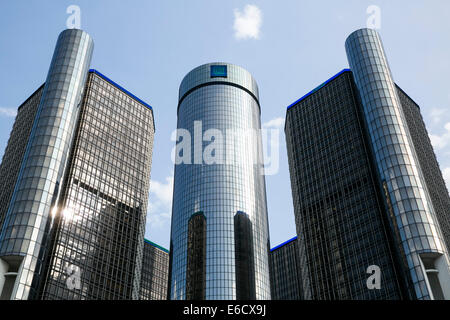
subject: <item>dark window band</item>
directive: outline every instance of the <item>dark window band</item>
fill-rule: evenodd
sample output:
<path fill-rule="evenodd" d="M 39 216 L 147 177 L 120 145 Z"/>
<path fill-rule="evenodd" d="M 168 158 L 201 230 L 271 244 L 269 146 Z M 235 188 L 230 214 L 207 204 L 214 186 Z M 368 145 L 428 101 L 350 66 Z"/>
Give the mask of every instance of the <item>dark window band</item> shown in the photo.
<path fill-rule="evenodd" d="M 188 222 L 188 239 L 187 258 L 186 281 L 186 300 L 205 300 L 206 282 L 206 218 L 202 211 L 198 212 L 193 214 Z"/>
<path fill-rule="evenodd" d="M 253 97 L 252 98 L 256 101 L 260 111 L 260 106 L 259 102 L 257 98 L 251 91 L 244 87 L 240 85 L 231 82 L 223 81 L 211 81 L 213 82 L 209 82 L 203 83 L 192 88 L 187 91 L 179 100 L 178 106 L 177 109 L 177 113 L 178 115 L 179 108 L 184 99 L 191 93 L 196 90 L 203 87 L 213 85 L 229 85 L 243 90 Z"/>
<path fill-rule="evenodd" d="M 239 210 L 234 217 L 234 228 L 235 250 L 236 289 L 236 300 L 256 300 L 256 295 L 255 270 L 254 261 L 252 227 L 252 223 L 247 214 Z"/>

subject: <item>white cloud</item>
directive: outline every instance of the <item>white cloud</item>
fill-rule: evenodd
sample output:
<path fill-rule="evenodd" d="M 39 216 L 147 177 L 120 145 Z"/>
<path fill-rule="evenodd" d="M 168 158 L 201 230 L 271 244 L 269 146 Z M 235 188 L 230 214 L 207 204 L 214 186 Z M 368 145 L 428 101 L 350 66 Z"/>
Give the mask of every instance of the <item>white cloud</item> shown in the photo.
<path fill-rule="evenodd" d="M 439 149 L 443 149 L 448 145 L 450 144 L 450 122 L 449 122 L 444 125 L 445 131 L 442 135 L 438 135 L 430 134 L 430 139 L 432 144 L 434 148 Z"/>
<path fill-rule="evenodd" d="M 234 9 L 234 23 L 235 37 L 238 39 L 247 39 L 251 38 L 255 39 L 259 39 L 261 24 L 262 26 L 262 13 L 260 9 L 255 5 L 246 5 L 243 13 L 238 9 Z"/>
<path fill-rule="evenodd" d="M 446 183 L 447 187 L 450 193 L 450 167 L 446 167 L 448 168 L 444 168 L 442 174 L 443 172 L 443 177 Z"/>
<path fill-rule="evenodd" d="M 277 128 L 282 129 L 284 128 L 285 118 L 281 117 L 277 117 L 279 118 L 275 118 L 267 122 L 263 123 L 262 127 L 265 128 Z"/>
<path fill-rule="evenodd" d="M 4 115 L 8 117 L 15 117 L 17 113 L 17 110 L 13 108 L 8 108 L 0 107 L 0 115 Z"/>
<path fill-rule="evenodd" d="M 432 108 L 430 114 L 431 118 L 434 123 L 438 123 L 442 121 L 442 117 L 448 112 L 446 109 L 434 108 Z"/>
<path fill-rule="evenodd" d="M 147 229 L 154 228 L 162 228 L 169 222 L 171 217 L 172 203 L 173 186 L 174 178 L 172 172 L 171 176 L 166 177 L 164 182 L 160 182 L 156 180 L 151 180 L 150 187 L 150 192 L 148 204 L 147 225 L 148 223 Z"/>
<path fill-rule="evenodd" d="M 157 229 L 161 229 L 169 222 L 171 217 L 171 213 L 169 212 L 165 212 L 153 213 L 149 212 L 148 214 L 147 221 L 147 225 L 146 230 L 150 230 L 150 228 Z"/>
<path fill-rule="evenodd" d="M 172 199 L 173 185 L 173 181 L 174 179 L 173 174 L 170 176 L 166 177 L 166 182 L 164 183 L 155 180 L 151 181 L 150 186 L 150 193 L 155 195 L 157 199 L 161 201 L 163 204 L 167 206 L 171 204 Z"/>

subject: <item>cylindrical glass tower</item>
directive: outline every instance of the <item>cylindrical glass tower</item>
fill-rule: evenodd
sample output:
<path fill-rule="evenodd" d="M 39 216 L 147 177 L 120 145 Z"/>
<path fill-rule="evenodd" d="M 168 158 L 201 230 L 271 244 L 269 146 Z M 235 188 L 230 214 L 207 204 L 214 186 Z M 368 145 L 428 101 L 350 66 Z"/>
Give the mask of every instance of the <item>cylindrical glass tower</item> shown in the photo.
<path fill-rule="evenodd" d="M 225 63 L 209 63 L 196 68 L 186 75 L 181 84 L 179 93 L 177 146 L 176 150 L 171 239 L 170 288 L 169 299 L 270 299 L 269 268 L 268 263 L 269 235 L 266 203 L 265 178 L 263 173 L 260 113 L 257 85 L 250 73 L 239 66 Z"/>
<path fill-rule="evenodd" d="M 15 299 L 29 299 L 30 290 L 35 289 L 39 282 L 38 278 L 43 259 L 43 253 L 42 248 L 45 244 L 50 214 L 56 203 L 70 148 L 74 129 L 78 116 L 80 105 L 93 50 L 93 41 L 87 33 L 81 30 L 69 29 L 62 32 L 59 36 L 29 139 L 21 167 L 0 236 L 0 258 L 7 267 L 9 273 L 14 275 L 11 292 L 6 298 Z"/>
<path fill-rule="evenodd" d="M 391 225 L 399 243 L 399 252 L 409 274 L 411 286 L 411 292 L 416 293 L 414 299 L 433 299 L 448 298 L 449 282 L 449 267 L 448 252 L 444 242 L 442 233 L 436 217 L 400 103 L 380 37 L 375 30 L 367 29 L 361 29 L 352 33 L 348 38 L 345 45 L 350 66 L 353 72 L 354 79 L 360 95 L 376 165 L 386 199 L 386 205 L 391 216 Z"/>

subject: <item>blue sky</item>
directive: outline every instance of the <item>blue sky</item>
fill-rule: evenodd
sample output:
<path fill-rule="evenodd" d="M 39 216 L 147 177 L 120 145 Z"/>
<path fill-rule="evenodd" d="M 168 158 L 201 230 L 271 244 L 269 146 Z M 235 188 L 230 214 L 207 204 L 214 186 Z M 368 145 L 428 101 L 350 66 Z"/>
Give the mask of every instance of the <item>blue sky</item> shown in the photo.
<path fill-rule="evenodd" d="M 348 65 L 343 42 L 352 31 L 365 26 L 370 15 L 366 11 L 371 4 L 380 7 L 380 31 L 395 80 L 420 106 L 448 186 L 450 185 L 450 89 L 450 1 L 374 1 L 352 0 L 330 1 L 216 0 L 80 1 L 32 1 L 16 0 L 0 2 L 0 156 L 3 155 L 17 108 L 36 88 L 44 82 L 58 34 L 66 27 L 68 5 L 78 5 L 81 10 L 81 27 L 93 37 L 95 45 L 91 67 L 98 70 L 153 106 L 156 126 L 148 220 L 146 237 L 165 247 L 169 246 L 173 168 L 171 153 L 174 142 L 169 139 L 176 126 L 176 112 L 178 87 L 185 74 L 198 65 L 215 61 L 225 61 L 243 66 L 253 74 L 259 85 L 262 122 L 274 127 L 282 128 L 287 106 Z M 289 175 L 283 130 L 280 139 L 280 169 L 278 174 L 266 177 L 271 243 L 274 246 L 296 235 Z M 252 5 L 251 10 L 246 11 L 246 5 Z"/>

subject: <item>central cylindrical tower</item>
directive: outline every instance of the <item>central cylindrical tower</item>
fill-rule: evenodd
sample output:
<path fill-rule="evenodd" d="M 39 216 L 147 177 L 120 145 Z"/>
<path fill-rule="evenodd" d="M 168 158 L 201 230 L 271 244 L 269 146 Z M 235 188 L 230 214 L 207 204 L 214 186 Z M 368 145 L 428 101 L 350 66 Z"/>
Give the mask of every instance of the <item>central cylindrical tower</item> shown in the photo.
<path fill-rule="evenodd" d="M 265 185 L 262 160 L 261 127 L 257 85 L 250 73 L 239 66 L 225 63 L 209 63 L 196 68 L 186 75 L 180 86 L 178 112 L 177 148 L 175 154 L 175 169 L 171 236 L 170 299 L 270 299 L 270 292 L 268 259 L 269 239 Z"/>

